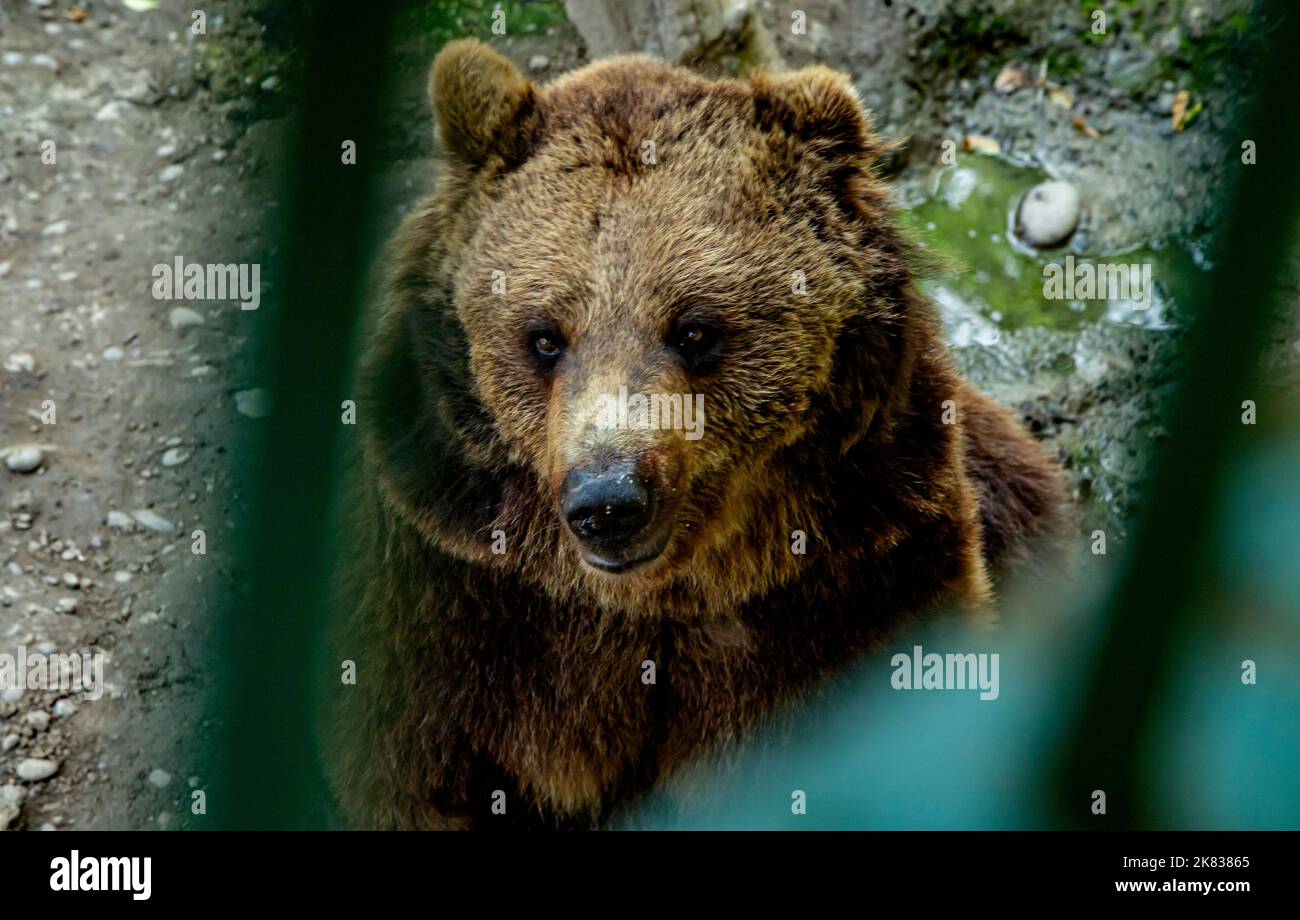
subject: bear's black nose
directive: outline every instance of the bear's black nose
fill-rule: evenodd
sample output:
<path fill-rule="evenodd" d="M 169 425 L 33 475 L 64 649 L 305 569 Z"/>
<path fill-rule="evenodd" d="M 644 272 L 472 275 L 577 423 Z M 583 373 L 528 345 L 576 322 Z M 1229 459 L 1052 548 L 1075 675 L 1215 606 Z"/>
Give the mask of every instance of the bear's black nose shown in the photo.
<path fill-rule="evenodd" d="M 650 520 L 652 507 L 651 493 L 634 471 L 632 463 L 608 465 L 598 469 L 573 469 L 565 478 L 562 512 L 574 533 L 583 541 L 603 550 L 618 549 L 628 545 Z"/>

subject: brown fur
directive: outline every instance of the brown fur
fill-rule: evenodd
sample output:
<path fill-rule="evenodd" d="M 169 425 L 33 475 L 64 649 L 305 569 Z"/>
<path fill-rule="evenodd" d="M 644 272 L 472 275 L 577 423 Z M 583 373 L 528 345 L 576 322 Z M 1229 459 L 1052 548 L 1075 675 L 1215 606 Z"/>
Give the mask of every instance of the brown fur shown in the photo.
<path fill-rule="evenodd" d="M 990 598 L 990 572 L 1054 529 L 1063 495 L 1057 470 L 1004 411 L 973 390 L 952 368 L 932 308 L 914 287 L 911 253 L 871 167 L 883 150 L 847 78 L 820 67 L 743 81 L 711 81 L 646 57 L 609 58 L 539 88 L 479 42 L 453 42 L 437 58 L 430 88 L 446 160 L 438 191 L 404 222 L 390 248 L 382 312 L 362 370 L 365 473 L 341 656 L 358 660 L 359 685 L 341 689 L 329 757 L 340 802 L 352 821 L 375 827 L 584 826 L 600 821 L 710 746 L 725 744 L 872 647 L 907 617 L 941 604 L 979 606 Z M 614 576 L 585 565 L 556 507 L 565 470 L 596 456 L 641 455 L 673 525 L 664 554 L 642 569 Z M 597 431 L 591 423 L 594 400 L 624 384 L 632 392 L 705 394 L 705 437 L 688 442 L 681 431 Z M 724 329 L 718 369 L 694 376 L 664 350 L 664 335 L 680 317 L 704 316 Z M 527 331 L 541 319 L 563 328 L 569 351 L 549 378 L 531 360 Z M 492 794 L 506 791 L 507 816 L 491 815 Z M 492 271 L 506 272 L 507 294 L 492 294 Z M 807 533 L 807 554 L 791 552 L 792 532 Z M 642 662 L 656 662 L 657 683 L 642 683 Z M 643 140 L 654 140 L 657 163 L 642 162 Z M 494 530 L 506 534 L 507 553 L 491 552 Z M 956 424 L 943 424 L 944 401 L 956 403 Z M 806 273 L 806 293 L 793 291 L 793 272 Z"/>

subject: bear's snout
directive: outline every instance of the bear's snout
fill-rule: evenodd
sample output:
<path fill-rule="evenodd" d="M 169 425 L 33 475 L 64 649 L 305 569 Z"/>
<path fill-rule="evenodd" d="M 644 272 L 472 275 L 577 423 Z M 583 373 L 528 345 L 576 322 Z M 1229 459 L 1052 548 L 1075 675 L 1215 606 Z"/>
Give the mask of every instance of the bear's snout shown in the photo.
<path fill-rule="evenodd" d="M 583 557 L 586 562 L 603 571 L 616 573 L 628 570 L 658 557 L 666 540 L 645 540 L 647 527 L 654 517 L 654 498 L 650 482 L 639 475 L 634 462 L 612 462 L 595 467 L 571 469 L 564 479 L 561 511 L 570 529 L 584 547 Z"/>

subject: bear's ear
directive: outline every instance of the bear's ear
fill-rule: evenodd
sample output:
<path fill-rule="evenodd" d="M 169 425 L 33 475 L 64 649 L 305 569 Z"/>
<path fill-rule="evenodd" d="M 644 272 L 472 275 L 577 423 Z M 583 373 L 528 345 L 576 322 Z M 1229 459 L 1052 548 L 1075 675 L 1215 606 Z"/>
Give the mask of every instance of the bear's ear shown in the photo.
<path fill-rule="evenodd" d="M 525 158 L 538 123 L 535 87 L 507 58 L 477 40 L 467 39 L 448 43 L 435 58 L 430 77 L 429 90 L 441 143 L 468 167 L 477 168 L 494 156 L 499 156 L 507 163 L 515 163 Z"/>
<path fill-rule="evenodd" d="M 873 160 L 880 150 L 871 131 L 870 119 L 848 77 L 823 66 L 814 66 L 790 72 L 760 73 L 751 79 L 756 115 L 760 125 L 770 130 L 780 129 L 787 135 L 808 143 L 815 155 L 831 160 Z"/>

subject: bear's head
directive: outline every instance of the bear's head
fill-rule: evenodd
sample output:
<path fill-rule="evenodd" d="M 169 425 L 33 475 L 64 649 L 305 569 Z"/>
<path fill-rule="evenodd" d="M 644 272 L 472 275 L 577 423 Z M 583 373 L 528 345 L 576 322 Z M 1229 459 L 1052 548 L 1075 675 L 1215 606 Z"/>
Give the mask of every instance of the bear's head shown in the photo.
<path fill-rule="evenodd" d="M 476 41 L 448 45 L 435 61 L 430 88 L 445 160 L 438 193 L 398 236 L 386 318 L 367 367 L 383 407 L 372 444 L 385 497 L 444 549 L 479 562 L 512 567 L 557 596 L 583 595 L 603 605 L 631 611 L 692 610 L 699 595 L 728 607 L 795 575 L 790 533 L 817 528 L 809 503 L 835 501 L 831 471 L 889 436 L 891 409 L 906 393 L 921 308 L 909 279 L 909 251 L 872 169 L 883 151 L 847 78 L 820 67 L 738 80 L 711 80 L 642 56 L 597 62 L 547 85 L 534 85 L 502 56 Z"/>

